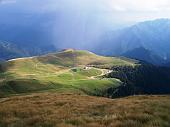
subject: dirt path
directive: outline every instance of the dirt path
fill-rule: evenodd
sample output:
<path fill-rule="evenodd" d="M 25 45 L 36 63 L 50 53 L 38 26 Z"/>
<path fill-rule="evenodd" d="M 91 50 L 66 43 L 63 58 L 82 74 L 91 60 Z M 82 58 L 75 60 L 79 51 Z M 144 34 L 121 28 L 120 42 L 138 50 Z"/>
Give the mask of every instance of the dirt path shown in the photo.
<path fill-rule="evenodd" d="M 102 72 L 100 75 L 95 76 L 91 76 L 90 79 L 96 79 L 97 77 L 101 77 L 105 75 L 109 74 L 113 71 L 112 70 L 104 69 L 94 68 L 93 66 L 93 68 L 98 70 Z"/>

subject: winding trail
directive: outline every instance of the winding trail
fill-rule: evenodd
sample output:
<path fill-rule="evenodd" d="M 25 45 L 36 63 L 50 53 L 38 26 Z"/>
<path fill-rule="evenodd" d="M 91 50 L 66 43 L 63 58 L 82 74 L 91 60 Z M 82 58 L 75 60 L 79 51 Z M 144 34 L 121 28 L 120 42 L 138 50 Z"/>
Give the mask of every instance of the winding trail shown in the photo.
<path fill-rule="evenodd" d="M 97 77 L 101 77 L 111 73 L 114 71 L 106 69 L 101 69 L 92 67 L 89 69 L 92 69 L 93 68 L 98 70 L 102 72 L 100 75 L 95 76 L 91 76 L 90 79 L 96 79 Z"/>

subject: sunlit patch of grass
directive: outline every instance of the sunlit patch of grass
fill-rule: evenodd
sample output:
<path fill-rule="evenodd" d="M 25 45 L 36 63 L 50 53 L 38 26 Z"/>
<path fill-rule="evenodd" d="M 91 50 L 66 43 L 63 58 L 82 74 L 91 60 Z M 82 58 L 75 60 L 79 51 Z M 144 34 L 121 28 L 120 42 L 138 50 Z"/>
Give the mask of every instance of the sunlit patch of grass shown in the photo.
<path fill-rule="evenodd" d="M 84 92 L 85 94 L 102 95 L 102 93 L 99 93 L 110 87 L 117 87 L 122 84 L 121 83 L 121 82 L 115 79 L 105 80 L 104 78 L 103 80 L 99 79 L 91 78 L 97 76 L 102 74 L 102 73 L 101 69 L 94 68 L 84 69 L 84 67 L 76 67 L 73 69 L 65 67 L 62 67 L 58 65 L 55 65 L 47 63 L 43 63 L 34 58 L 30 59 L 31 58 L 27 58 L 25 59 L 20 59 L 12 61 L 10 61 L 8 67 L 9 65 L 7 72 L 0 73 L 0 97 L 6 96 L 12 94 L 16 94 L 33 92 L 53 90 L 60 91 L 75 91 Z"/>
<path fill-rule="evenodd" d="M 76 92 L 93 95 L 103 95 L 103 92 L 106 92 L 108 88 L 115 88 L 121 85 L 123 83 L 119 80 L 115 79 L 104 79 L 102 74 L 107 74 L 107 69 L 100 69 L 106 67 L 106 68 L 114 66 L 124 66 L 126 65 L 131 66 L 136 65 L 137 61 L 132 61 L 120 58 L 112 57 L 106 57 L 97 55 L 87 51 L 75 50 L 70 49 L 61 52 L 48 54 L 46 55 L 29 58 L 21 58 L 13 60 L 7 61 L 5 64 L 5 70 L 0 72 L 0 97 L 8 96 L 9 95 L 14 94 L 29 93 L 34 92 L 55 91 L 59 92 L 68 91 Z M 92 67 L 97 65 L 98 68 Z"/>

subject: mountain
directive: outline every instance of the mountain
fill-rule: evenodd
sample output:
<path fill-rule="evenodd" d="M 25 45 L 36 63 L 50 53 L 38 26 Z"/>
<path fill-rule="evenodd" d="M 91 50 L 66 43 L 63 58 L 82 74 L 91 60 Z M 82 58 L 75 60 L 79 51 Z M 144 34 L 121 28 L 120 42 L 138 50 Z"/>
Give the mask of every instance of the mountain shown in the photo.
<path fill-rule="evenodd" d="M 136 48 L 132 50 L 126 52 L 121 55 L 127 57 L 134 59 L 139 59 L 139 60 L 151 63 L 155 65 L 160 65 L 160 64 L 162 65 L 166 63 L 166 60 L 165 60 L 159 56 L 157 55 L 153 52 L 142 47 L 138 47 L 140 48 Z"/>
<path fill-rule="evenodd" d="M 53 14 L 48 14 L 44 13 L 44 14 L 31 13 L 27 13 L 23 11 L 16 12 L 13 10 L 14 12 L 9 12 L 7 11 L 12 11 L 11 9 L 7 7 L 6 9 L 1 8 L 0 15 L 0 36 L 0 40 L 9 42 L 17 45 L 23 47 L 29 47 L 34 48 L 34 46 L 39 47 L 46 47 L 53 45 L 53 33 L 52 33 L 55 21 L 55 15 Z"/>
<path fill-rule="evenodd" d="M 121 85 L 123 83 L 119 79 L 111 78 L 101 78 L 112 71 L 108 69 L 114 66 L 133 66 L 139 62 L 134 60 L 129 59 L 125 59 L 114 57 L 109 57 L 99 56 L 95 54 L 88 51 L 75 50 L 71 49 L 66 50 L 41 56 L 24 58 L 13 59 L 6 62 L 1 65 L 0 82 L 0 96 L 5 96 L 13 94 L 17 94 L 33 92 L 40 91 L 47 91 L 56 90 L 61 92 L 64 91 L 69 91 L 83 93 L 91 95 L 98 95 L 102 96 L 104 91 L 109 88 L 115 88 Z"/>
<path fill-rule="evenodd" d="M 71 67 L 85 65 L 89 65 L 93 66 L 93 65 L 102 67 L 106 68 L 114 65 L 117 66 L 129 65 L 129 66 L 134 64 L 138 62 L 137 60 L 119 58 L 120 57 L 106 57 L 97 55 L 89 51 L 83 50 L 66 49 L 56 53 L 52 53 L 42 56 L 37 57 L 36 59 L 45 63 L 55 64 L 60 65 L 66 67 Z"/>
<path fill-rule="evenodd" d="M 160 57 L 168 62 L 170 59 L 170 49 L 169 51 L 170 44 L 169 39 L 170 41 L 170 20 L 168 19 L 156 19 L 158 20 L 148 21 L 142 22 L 137 24 L 130 27 L 125 28 L 120 30 L 113 31 L 106 34 L 101 38 L 101 41 L 96 48 L 94 47 L 95 50 L 93 50 L 97 53 L 105 55 L 120 55 L 138 48 L 142 47 L 146 49 L 151 51 L 155 55 Z M 150 62 L 148 58 L 147 60 L 149 62 Z M 158 64 L 162 64 L 161 62 Z M 157 62 L 159 61 L 158 59 Z"/>
<path fill-rule="evenodd" d="M 153 60 L 150 60 L 150 56 L 146 59 L 145 55 L 143 59 L 140 54 L 140 57 L 131 57 L 133 58 L 146 61 L 156 65 L 165 65 L 170 62 L 170 52 L 168 48 L 170 45 L 169 39 L 170 40 L 170 19 L 156 19 L 158 20 L 148 21 L 142 22 L 137 24 L 120 30 L 116 30 L 111 32 L 108 32 L 97 40 L 101 40 L 92 44 L 82 47 L 78 47 L 81 49 L 85 48 L 98 54 L 103 55 L 114 56 L 112 55 L 118 56 L 125 55 L 130 52 L 131 56 L 133 56 L 131 52 L 137 53 L 133 51 L 141 47 L 148 50 L 151 54 Z M 2 59 L 6 59 L 19 57 L 26 56 L 32 56 L 44 54 L 58 50 L 61 45 L 64 45 L 64 42 L 60 40 L 60 33 L 53 34 L 53 28 L 55 23 L 54 14 L 49 15 L 47 14 L 41 15 L 33 14 L 29 14 L 26 16 L 22 15 L 18 16 L 16 14 L 9 18 L 11 19 L 10 21 L 7 15 L 1 15 L 2 20 L 0 22 L 0 39 L 6 42 L 6 41 L 18 49 L 25 52 L 20 55 L 16 55 L 15 53 L 13 57 L 8 57 L 8 53 L 5 57 L 5 52 L 1 52 L 4 54 L 3 57 L 0 57 Z M 81 45 L 80 42 L 74 45 Z M 66 48 L 69 45 L 65 44 Z M 86 48 L 90 46 L 92 48 Z M 12 23 L 12 21 L 16 23 Z"/>
<path fill-rule="evenodd" d="M 101 126 L 106 127 L 114 125 L 115 126 L 149 126 L 169 126 L 169 111 L 170 105 L 169 96 L 164 94 L 170 94 L 170 68 L 156 66 L 135 60 L 123 57 L 110 57 L 100 56 L 88 51 L 69 49 L 40 56 L 12 59 L 0 64 L 0 125 L 5 126 L 71 126 L 75 127 L 80 126 Z M 125 97 L 123 98 L 117 98 L 119 97 Z"/>
<path fill-rule="evenodd" d="M 4 59 L 7 60 L 11 58 L 25 57 L 28 56 L 40 55 L 45 54 L 51 52 L 57 51 L 58 49 L 54 43 L 54 42 L 57 43 L 57 41 L 54 41 L 54 35 L 53 30 L 54 26 L 52 25 L 56 22 L 54 14 L 48 14 L 26 13 L 21 11 L 17 12 L 16 13 L 14 9 L 11 13 L 11 9 L 7 7 L 9 9 L 1 8 L 0 15 L 0 46 L 3 47 L 1 43 L 9 43 L 6 45 L 10 45 L 10 48 L 12 53 L 8 53 L 11 51 L 4 49 L 6 51 L 1 51 L 4 55 L 0 57 L 0 59 Z M 17 50 L 17 53 L 13 53 L 13 49 Z M 18 54 L 18 49 L 20 53 L 21 52 L 23 52 Z"/>
<path fill-rule="evenodd" d="M 154 66 L 149 64 L 141 63 L 143 64 L 133 67 L 129 66 L 129 67 L 124 66 L 118 67 L 112 67 L 113 72 L 108 75 L 108 78 L 116 78 L 121 80 L 124 84 L 117 88 L 117 90 L 110 88 L 112 89 L 108 89 L 108 90 L 106 93 L 111 96 L 110 94 L 112 94 L 113 97 L 118 96 L 116 97 L 131 95 L 151 94 L 169 94 L 170 92 L 170 68 L 164 67 Z"/>
<path fill-rule="evenodd" d="M 165 64 L 164 65 L 164 66 L 169 67 L 170 67 L 170 62 Z"/>
<path fill-rule="evenodd" d="M 0 42 L 0 58 L 1 60 L 5 60 L 18 57 L 28 56 L 28 55 L 24 50 L 18 49 L 20 48 L 15 45 L 7 42 Z"/>
<path fill-rule="evenodd" d="M 56 53 L 52 53 L 45 55 L 40 56 L 23 58 L 13 59 L 0 64 L 0 95 L 1 97 L 13 94 L 17 94 L 33 92 L 51 91 L 81 93 L 89 95 L 102 96 L 115 98 L 116 97 L 131 95 L 136 94 L 166 94 L 170 93 L 170 69 L 166 68 L 158 67 L 135 60 L 123 57 L 108 57 L 100 56 L 88 51 L 76 50 L 72 49 L 68 49 Z"/>
<path fill-rule="evenodd" d="M 7 60 L 15 58 L 24 57 L 32 56 L 36 55 L 40 55 L 48 53 L 54 51 L 56 51 L 56 48 L 55 47 L 51 45 L 51 46 L 49 45 L 44 47 L 40 46 L 42 47 L 37 47 L 36 45 L 32 46 L 24 46 L 18 45 L 14 43 L 8 42 L 0 41 L 0 60 Z"/>

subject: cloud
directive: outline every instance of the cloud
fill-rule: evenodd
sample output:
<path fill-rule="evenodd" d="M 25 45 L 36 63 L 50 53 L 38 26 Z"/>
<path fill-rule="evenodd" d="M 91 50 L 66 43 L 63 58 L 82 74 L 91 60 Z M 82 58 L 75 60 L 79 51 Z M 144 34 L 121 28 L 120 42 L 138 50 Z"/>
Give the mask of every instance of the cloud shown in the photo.
<path fill-rule="evenodd" d="M 9 4 L 16 3 L 16 0 L 0 0 L 0 4 Z"/>
<path fill-rule="evenodd" d="M 123 13 L 144 13 L 142 12 L 150 13 L 154 12 L 165 13 L 170 11 L 170 0 L 0 0 L 1 2 L 1 4 L 5 4 L 16 3 L 21 5 L 20 7 L 24 9 L 24 10 L 28 9 L 28 10 L 33 12 L 34 11 L 36 12 L 63 11 L 85 12 L 90 13 Z"/>
<path fill-rule="evenodd" d="M 117 6 L 113 6 L 113 10 L 120 12 L 125 12 L 127 9 L 125 7 Z"/>
<path fill-rule="evenodd" d="M 140 12 L 157 12 L 165 10 L 170 7 L 170 1 L 168 0 L 110 0 L 110 2 L 108 2 L 112 8 L 118 11 L 122 10 L 122 9 L 127 11 Z"/>

